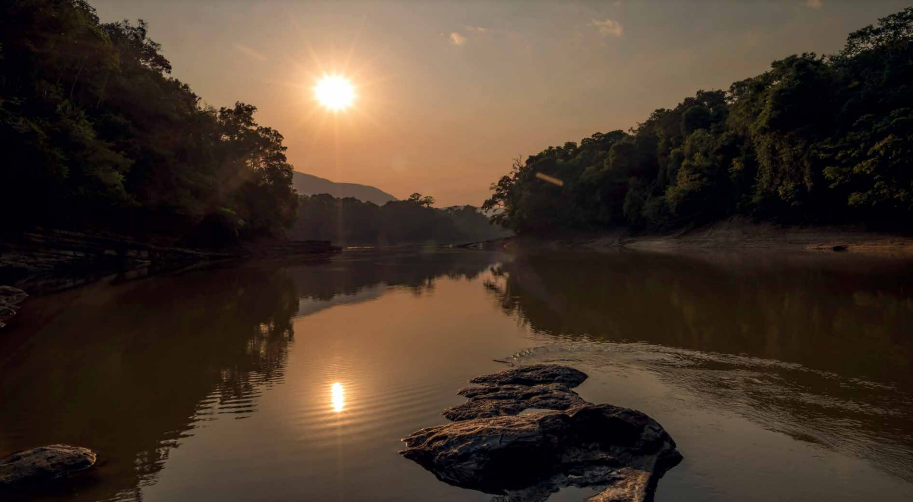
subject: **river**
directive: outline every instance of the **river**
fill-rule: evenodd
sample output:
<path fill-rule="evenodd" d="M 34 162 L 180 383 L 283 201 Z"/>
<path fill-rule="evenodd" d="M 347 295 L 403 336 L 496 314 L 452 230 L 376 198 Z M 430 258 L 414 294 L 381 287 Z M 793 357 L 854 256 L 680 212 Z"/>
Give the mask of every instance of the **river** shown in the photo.
<path fill-rule="evenodd" d="M 506 368 L 508 363 L 560 362 L 591 375 L 577 390 L 587 400 L 640 409 L 659 421 L 676 441 L 685 459 L 660 480 L 656 501 L 913 500 L 913 262 L 845 253 L 777 252 L 714 252 L 673 255 L 625 251 L 522 254 L 456 251 L 347 252 L 323 264 L 255 263 L 119 283 L 106 282 L 26 300 L 12 325 L 0 333 L 0 454 L 60 442 L 92 448 L 100 454 L 97 469 L 44 489 L 14 494 L 21 500 L 123 501 L 350 501 L 490 501 L 491 495 L 446 485 L 414 463 L 398 456 L 401 438 L 422 427 L 445 423 L 440 410 L 465 401 L 455 393 L 470 377 Z M 549 501 L 576 501 L 597 493 L 590 489 L 564 489 Z"/>

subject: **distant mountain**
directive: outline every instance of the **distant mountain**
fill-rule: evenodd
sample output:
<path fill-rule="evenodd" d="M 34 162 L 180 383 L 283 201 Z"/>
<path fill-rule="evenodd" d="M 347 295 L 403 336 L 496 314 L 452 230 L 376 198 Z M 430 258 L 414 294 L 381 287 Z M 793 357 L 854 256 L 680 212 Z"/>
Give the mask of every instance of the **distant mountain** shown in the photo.
<path fill-rule="evenodd" d="M 293 186 L 300 195 L 309 195 L 326 193 L 338 198 L 352 197 L 365 202 L 371 202 L 380 206 L 390 201 L 397 200 L 395 197 L 375 187 L 352 183 L 339 183 L 305 173 L 294 172 L 293 181 Z"/>

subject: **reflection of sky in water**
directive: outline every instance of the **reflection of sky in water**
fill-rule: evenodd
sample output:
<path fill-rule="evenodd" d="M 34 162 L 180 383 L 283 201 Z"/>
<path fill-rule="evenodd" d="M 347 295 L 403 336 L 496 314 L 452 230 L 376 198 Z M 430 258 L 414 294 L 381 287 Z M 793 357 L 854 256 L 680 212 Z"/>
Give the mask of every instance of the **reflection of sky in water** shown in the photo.
<path fill-rule="evenodd" d="M 303 316 L 312 314 L 335 306 L 359 303 L 376 299 L 383 295 L 384 291 L 389 288 L 385 283 L 377 285 L 366 287 L 353 294 L 339 294 L 334 296 L 329 300 L 324 300 L 309 298 L 300 298 L 297 316 Z"/>

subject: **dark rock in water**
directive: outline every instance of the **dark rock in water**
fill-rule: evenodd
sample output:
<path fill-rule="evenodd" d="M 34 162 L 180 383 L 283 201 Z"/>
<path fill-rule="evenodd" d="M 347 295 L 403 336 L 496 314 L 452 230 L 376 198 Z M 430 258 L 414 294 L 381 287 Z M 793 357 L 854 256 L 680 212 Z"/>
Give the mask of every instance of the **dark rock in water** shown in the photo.
<path fill-rule="evenodd" d="M 9 319 L 16 314 L 18 308 L 17 304 L 23 300 L 28 296 L 23 290 L 9 286 L 0 286 L 0 328 L 5 327 L 4 321 Z"/>
<path fill-rule="evenodd" d="M 551 364 L 540 364 L 519 367 L 506 370 L 493 374 L 481 376 L 471 379 L 471 383 L 494 385 L 507 385 L 511 384 L 527 386 L 552 383 L 559 383 L 571 388 L 578 386 L 587 379 L 587 375 L 580 371 L 569 367 Z"/>
<path fill-rule="evenodd" d="M 551 384 L 527 386 L 523 385 L 506 385 L 487 387 L 470 387 L 462 389 L 457 393 L 470 399 L 468 402 L 444 410 L 443 415 L 453 421 L 459 421 L 477 418 L 485 418 L 508 415 L 515 415 L 527 409 L 567 410 L 587 403 L 565 385 L 555 383 Z"/>
<path fill-rule="evenodd" d="M 65 476 L 69 474 L 85 470 L 93 466 L 96 461 L 96 454 L 91 450 L 84 448 L 57 444 L 43 447 L 36 448 L 15 454 L 0 460 L 0 488 L 7 487 L 18 484 L 40 482 Z"/>
<path fill-rule="evenodd" d="M 29 296 L 26 292 L 20 289 L 9 286 L 4 286 L 0 285 L 0 302 L 6 303 L 14 306 Z"/>
<path fill-rule="evenodd" d="M 464 388 L 459 393 L 471 399 L 468 403 L 447 409 L 444 413 L 454 423 L 422 429 L 403 439 L 406 445 L 401 454 L 426 468 L 446 483 L 498 495 L 494 500 L 540 502 L 562 487 L 568 486 L 604 488 L 602 492 L 588 500 L 592 502 L 641 502 L 651 500 L 658 479 L 681 460 L 674 441 L 657 422 L 639 411 L 614 406 L 589 404 L 568 388 L 582 382 L 587 376 L 575 369 L 554 365 L 538 365 L 513 369 L 473 379 L 473 383 L 489 383 L 496 386 Z M 516 414 L 529 407 L 563 410 L 522 415 Z"/>
<path fill-rule="evenodd" d="M 588 475 L 582 485 L 609 485 L 615 500 L 636 501 L 648 500 L 656 481 L 667 468 L 680 460 L 674 441 L 656 422 L 641 412 L 609 405 L 595 405 L 589 404 L 569 413 L 558 412 L 519 416 L 507 416 L 467 420 L 420 430 L 404 439 L 407 448 L 401 452 L 405 457 L 415 461 L 449 484 L 495 494 L 529 491 L 530 487 L 572 484 L 575 476 Z"/>
<path fill-rule="evenodd" d="M 833 251 L 838 252 L 846 251 L 848 250 L 848 246 L 846 245 L 836 245 L 832 247 L 832 249 Z"/>

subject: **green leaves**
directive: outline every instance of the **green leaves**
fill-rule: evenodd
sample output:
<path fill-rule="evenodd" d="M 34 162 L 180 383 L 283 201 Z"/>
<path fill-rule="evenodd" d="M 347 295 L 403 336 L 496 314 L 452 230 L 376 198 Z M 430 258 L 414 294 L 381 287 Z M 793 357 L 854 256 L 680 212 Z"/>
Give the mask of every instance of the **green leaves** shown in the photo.
<path fill-rule="evenodd" d="M 738 213 L 780 221 L 808 223 L 875 220 L 906 224 L 913 210 L 913 6 L 849 35 L 845 49 L 833 57 L 822 57 L 810 52 L 774 61 L 767 72 L 732 84 L 728 91 L 699 91 L 672 109 L 658 109 L 628 135 L 620 131 L 583 139 L 579 147 L 572 141 L 530 157 L 492 187 L 493 194 L 485 207 L 505 209 L 491 219 L 518 231 L 547 231 L 560 228 L 620 225 L 660 227 L 676 226 Z M 564 180 L 562 189 L 539 181 L 537 173 Z"/>
<path fill-rule="evenodd" d="M 240 237 L 282 233 L 294 220 L 298 199 L 291 187 L 292 168 L 287 162 L 281 134 L 254 121 L 255 106 L 243 104 L 217 111 L 200 107 L 200 100 L 187 85 L 169 76 L 172 67 L 149 35 L 145 21 L 101 24 L 92 8 L 84 0 L 33 0 L 3 4 L 0 13 L 0 141 L 4 146 L 4 164 L 0 170 L 0 212 L 15 212 L 23 225 L 71 226 L 78 227 L 89 225 L 123 231 L 166 233 L 178 238 L 189 237 L 202 225 L 217 234 Z"/>

